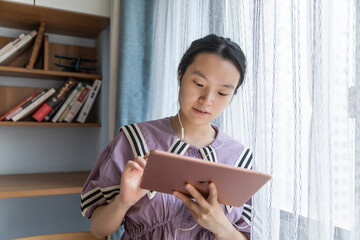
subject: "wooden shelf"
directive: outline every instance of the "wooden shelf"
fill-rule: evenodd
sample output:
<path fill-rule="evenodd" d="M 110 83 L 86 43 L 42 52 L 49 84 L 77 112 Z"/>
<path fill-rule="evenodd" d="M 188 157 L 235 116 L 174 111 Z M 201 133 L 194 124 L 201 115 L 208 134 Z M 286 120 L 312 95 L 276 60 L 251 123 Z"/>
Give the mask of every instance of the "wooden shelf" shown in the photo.
<path fill-rule="evenodd" d="M 69 172 L 67 173 L 49 173 L 27 174 L 0 175 L 0 198 L 28 197 L 35 196 L 57 195 L 68 194 L 81 193 L 84 184 L 90 172 Z"/>
<path fill-rule="evenodd" d="M 17 122 L 5 121 L 0 121 L 0 126 L 23 126 L 42 127 L 101 127 L 101 124 L 99 123 L 71 123 L 63 122 L 59 123 L 47 122 L 31 122 L 21 121 Z"/>
<path fill-rule="evenodd" d="M 46 32 L 51 33 L 95 39 L 110 23 L 110 18 L 62 10 L 51 8 L 37 6 L 26 4 L 22 4 L 4 1 L 0 1 L 0 26 L 28 30 L 37 29 L 40 22 L 45 20 L 46 24 Z"/>
<path fill-rule="evenodd" d="M 85 79 L 89 79 L 93 80 L 98 79 L 102 80 L 102 76 L 99 74 L 91 74 L 72 72 L 55 71 L 51 70 L 34 69 L 30 69 L 15 67 L 4 66 L 0 66 L 0 75 L 5 76 L 19 77 L 28 78 L 40 78 L 45 79 L 43 78 L 54 79 L 61 79 L 63 80 L 67 78 L 67 77 L 71 77 Z"/>

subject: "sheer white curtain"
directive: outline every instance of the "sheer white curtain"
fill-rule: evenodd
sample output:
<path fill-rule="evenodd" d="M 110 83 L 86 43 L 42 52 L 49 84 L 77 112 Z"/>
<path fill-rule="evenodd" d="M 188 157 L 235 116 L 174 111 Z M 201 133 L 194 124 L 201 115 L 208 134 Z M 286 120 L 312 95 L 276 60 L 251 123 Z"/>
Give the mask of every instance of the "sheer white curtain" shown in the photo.
<path fill-rule="evenodd" d="M 214 124 L 218 125 L 226 132 L 253 149 L 256 170 L 267 172 L 273 174 L 273 180 L 254 196 L 253 239 L 358 239 L 359 231 L 355 224 L 359 215 L 355 206 L 355 188 L 359 183 L 359 176 L 355 179 L 355 161 L 359 161 L 355 153 L 355 121 L 352 117 L 357 111 L 351 111 L 349 88 L 355 84 L 355 45 L 356 27 L 355 0 L 304 1 L 298 0 L 274 0 L 270 1 L 252 0 L 179 0 L 175 1 L 157 0 L 155 10 L 154 39 L 151 98 L 150 103 L 150 117 L 154 119 L 171 115 L 178 111 L 177 96 L 178 91 L 177 74 L 177 66 L 183 53 L 193 40 L 211 33 L 229 37 L 240 45 L 247 56 L 248 70 L 245 81 L 230 105 Z"/>

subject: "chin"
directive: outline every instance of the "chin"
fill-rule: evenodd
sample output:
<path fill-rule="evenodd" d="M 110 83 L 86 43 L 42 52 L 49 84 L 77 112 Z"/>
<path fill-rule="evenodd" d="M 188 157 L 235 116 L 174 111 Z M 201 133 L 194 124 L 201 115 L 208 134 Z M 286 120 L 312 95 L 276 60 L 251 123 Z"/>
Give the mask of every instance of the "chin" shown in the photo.
<path fill-rule="evenodd" d="M 191 117 L 190 120 L 193 124 L 198 125 L 206 125 L 211 124 L 212 120 L 211 118 L 203 118 L 195 117 Z"/>

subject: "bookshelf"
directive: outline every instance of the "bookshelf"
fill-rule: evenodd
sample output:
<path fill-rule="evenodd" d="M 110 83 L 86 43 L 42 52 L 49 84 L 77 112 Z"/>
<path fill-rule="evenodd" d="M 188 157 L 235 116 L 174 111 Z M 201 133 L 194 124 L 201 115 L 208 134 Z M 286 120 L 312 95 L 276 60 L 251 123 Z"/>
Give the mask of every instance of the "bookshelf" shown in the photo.
<path fill-rule="evenodd" d="M 49 33 L 77 37 L 81 37 L 91 39 L 96 39 L 100 34 L 110 23 L 110 18 L 74 12 L 30 5 L 4 1 L 0 1 L 0 27 L 12 28 L 26 31 L 37 30 L 42 20 L 46 23 L 45 30 L 45 34 Z M 36 64 L 34 69 L 27 69 L 25 65 L 31 54 L 32 46 L 26 50 L 7 66 L 0 66 L 0 76 L 5 77 L 15 77 L 13 81 L 19 81 L 15 78 L 21 78 L 22 81 L 29 79 L 35 79 L 65 81 L 70 77 L 86 82 L 90 84 L 96 79 L 102 80 L 102 74 L 94 73 L 65 72 L 54 64 L 57 60 L 54 56 L 55 54 L 75 56 L 80 52 L 83 58 L 97 58 L 97 53 L 95 48 L 48 42 L 44 46 L 42 64 L 44 67 L 39 68 Z M 48 172 L 50 173 L 20 174 L 0 175 L 0 199 L 7 198 L 54 195 L 80 193 L 87 176 L 90 172 Z M 0 116 L 10 109 L 17 102 L 19 102 L 41 88 L 26 87 L 13 84 L 16 86 L 2 86 L 0 80 Z M 60 123 L 28 121 L 10 122 L 0 121 L 0 127 L 6 126 L 13 127 L 61 127 L 65 128 L 74 127 L 101 127 L 101 123 L 96 119 L 96 110 L 94 105 L 86 123 Z M 5 36 L 0 36 L 0 48 L 13 39 Z"/>
<path fill-rule="evenodd" d="M 86 179 L 90 172 L 66 172 L 64 173 L 48 173 L 24 174 L 0 175 L 0 198 L 28 197 L 37 196 L 59 195 L 64 194 L 80 193 L 83 185 Z"/>
<path fill-rule="evenodd" d="M 41 22 L 46 22 L 45 34 L 49 33 L 94 39 L 110 24 L 110 19 L 105 17 L 67 11 L 18 3 L 4 1 L 0 1 L 0 26 L 25 30 L 37 30 Z M 93 80 L 98 79 L 102 80 L 101 74 L 93 73 L 65 72 L 59 67 L 55 66 L 55 62 L 61 61 L 53 56 L 56 54 L 66 56 L 76 56 L 80 53 L 83 58 L 96 58 L 96 49 L 94 48 L 55 43 L 44 41 L 43 57 L 40 62 L 40 67 L 38 66 L 33 69 L 27 69 L 25 66 L 31 55 L 32 47 L 29 47 L 18 56 L 7 66 L 0 66 L 0 76 L 25 78 L 46 79 L 64 81 L 69 77 L 73 77 L 77 80 L 87 82 L 91 85 Z M 8 122 L 0 122 L 0 126 L 33 126 L 56 127 L 72 127 L 76 126 L 83 127 L 100 127 L 101 125 L 94 117 L 94 113 L 90 113 L 93 117 L 84 123 L 73 123 L 69 124 L 61 123 L 52 124 L 48 123 L 39 123 L 30 121 Z M 15 106 L 15 100 L 27 99 L 27 91 L 21 92 L 20 90 L 11 102 L 11 106 L 8 101 L 0 101 L 0 116 Z M 0 48 L 15 38 L 0 36 Z"/>
<path fill-rule="evenodd" d="M 23 77 L 27 78 L 25 77 L 44 79 L 48 79 L 48 78 L 61 80 L 65 77 L 72 77 L 80 79 L 102 79 L 102 76 L 99 74 L 89 74 L 73 72 L 66 72 L 50 70 L 34 69 L 29 69 L 17 67 L 4 66 L 0 66 L 0 76 Z"/>
<path fill-rule="evenodd" d="M 110 23 L 110 18 L 92 15 L 49 8 L 4 1 L 0 1 L 0 26 L 4 27 L 28 30 L 32 30 L 38 27 L 40 22 L 42 21 L 46 22 L 46 32 L 51 33 L 65 35 L 88 38 L 96 38 Z"/>

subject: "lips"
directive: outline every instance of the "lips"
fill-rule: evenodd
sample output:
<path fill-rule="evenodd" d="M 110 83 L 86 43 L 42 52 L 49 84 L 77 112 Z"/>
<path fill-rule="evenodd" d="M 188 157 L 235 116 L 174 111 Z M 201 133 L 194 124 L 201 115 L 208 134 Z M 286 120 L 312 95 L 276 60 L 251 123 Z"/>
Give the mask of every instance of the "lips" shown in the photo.
<path fill-rule="evenodd" d="M 193 108 L 195 112 L 196 112 L 200 114 L 211 114 L 205 110 L 201 110 L 196 108 Z"/>

